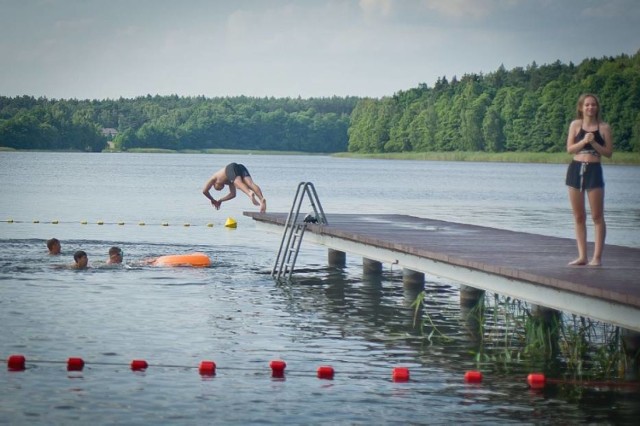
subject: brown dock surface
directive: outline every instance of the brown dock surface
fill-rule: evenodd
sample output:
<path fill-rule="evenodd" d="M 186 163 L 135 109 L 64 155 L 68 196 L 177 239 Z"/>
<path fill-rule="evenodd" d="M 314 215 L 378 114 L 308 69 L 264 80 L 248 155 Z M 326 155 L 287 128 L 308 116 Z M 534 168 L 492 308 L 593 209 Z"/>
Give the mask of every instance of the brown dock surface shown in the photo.
<path fill-rule="evenodd" d="M 327 214 L 328 225 L 308 225 L 306 232 L 401 254 L 405 254 L 499 277 L 589 297 L 620 306 L 631 308 L 633 328 L 640 329 L 640 249 L 613 245 L 605 245 L 602 267 L 566 266 L 577 254 L 575 240 L 415 217 L 406 215 L 372 214 Z M 287 213 L 262 213 L 244 212 L 246 216 L 252 217 L 258 223 L 283 227 L 287 218 Z M 589 243 L 589 253 L 593 252 L 593 244 Z"/>

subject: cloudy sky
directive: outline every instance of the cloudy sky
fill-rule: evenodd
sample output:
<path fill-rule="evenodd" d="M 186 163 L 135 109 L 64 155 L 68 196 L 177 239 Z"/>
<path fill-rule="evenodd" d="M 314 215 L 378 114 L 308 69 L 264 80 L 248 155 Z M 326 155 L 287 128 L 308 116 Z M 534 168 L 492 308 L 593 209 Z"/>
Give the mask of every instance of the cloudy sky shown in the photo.
<path fill-rule="evenodd" d="M 560 61 L 580 63 L 584 58 L 633 54 L 640 49 L 640 1 L 633 0 L 0 0 L 0 96 L 28 95 L 55 98 L 99 99 L 150 95 L 291 97 L 364 96 L 381 97 L 425 83 L 432 87 L 438 77 L 492 72 L 502 64 L 508 69 L 535 63 L 539 65 Z"/>

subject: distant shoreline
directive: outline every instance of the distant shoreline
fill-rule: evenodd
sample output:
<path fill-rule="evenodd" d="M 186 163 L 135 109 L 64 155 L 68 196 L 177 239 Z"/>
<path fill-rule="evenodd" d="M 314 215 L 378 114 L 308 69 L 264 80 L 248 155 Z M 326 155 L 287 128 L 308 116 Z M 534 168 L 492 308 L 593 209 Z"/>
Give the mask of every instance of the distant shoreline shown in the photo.
<path fill-rule="evenodd" d="M 571 156 L 566 153 L 511 152 L 495 153 L 458 151 L 450 152 L 416 152 L 394 153 L 351 153 L 347 152 L 335 153 L 314 153 L 294 151 L 247 150 L 227 149 L 178 150 L 151 148 L 138 148 L 125 151 L 113 151 L 105 150 L 101 153 L 123 154 L 132 153 L 147 153 L 216 154 L 261 155 L 294 155 L 329 156 L 339 158 L 370 159 L 405 160 L 420 161 L 489 162 L 532 163 L 565 164 L 571 162 Z M 624 165 L 640 165 L 640 153 L 615 152 L 612 159 L 603 158 L 603 164 Z M 17 150 L 0 146 L 0 152 L 84 152 L 82 151 L 26 150 Z"/>

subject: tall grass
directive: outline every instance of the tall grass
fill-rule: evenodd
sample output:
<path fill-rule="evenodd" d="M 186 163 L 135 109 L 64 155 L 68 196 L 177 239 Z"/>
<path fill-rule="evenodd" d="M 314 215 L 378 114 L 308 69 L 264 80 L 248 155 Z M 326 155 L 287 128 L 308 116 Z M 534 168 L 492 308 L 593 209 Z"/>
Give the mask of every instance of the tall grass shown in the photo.
<path fill-rule="evenodd" d="M 508 371 L 518 362 L 556 372 L 560 375 L 572 380 L 615 380 L 623 378 L 628 367 L 619 327 L 581 317 L 559 313 L 544 320 L 532 312 L 532 306 L 525 302 L 496 294 L 485 294 L 469 312 L 466 324 L 476 329 L 467 331 L 475 338 L 476 346 L 472 354 L 477 364 L 491 363 L 495 366 Z M 421 331 L 429 342 L 437 339 L 444 344 L 450 340 L 428 315 L 420 325 Z M 413 319 L 418 319 L 418 312 L 428 296 L 424 291 L 414 302 L 415 315 Z"/>

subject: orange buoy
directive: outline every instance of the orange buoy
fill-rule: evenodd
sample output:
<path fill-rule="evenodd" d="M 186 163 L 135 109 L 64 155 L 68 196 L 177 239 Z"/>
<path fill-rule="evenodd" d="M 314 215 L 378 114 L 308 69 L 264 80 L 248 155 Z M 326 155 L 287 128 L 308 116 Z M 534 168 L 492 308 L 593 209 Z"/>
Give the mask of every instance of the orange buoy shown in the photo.
<path fill-rule="evenodd" d="M 405 367 L 395 367 L 392 372 L 392 380 L 395 382 L 405 382 L 409 381 L 410 376 L 409 371 L 409 369 Z"/>
<path fill-rule="evenodd" d="M 67 366 L 67 370 L 70 371 L 82 371 L 84 367 L 84 362 L 82 358 L 75 357 L 72 357 L 68 358 Z"/>
<path fill-rule="evenodd" d="M 279 378 L 285 377 L 284 376 L 284 371 L 286 367 L 286 362 L 282 360 L 272 360 L 270 363 L 270 367 L 272 370 L 272 377 Z"/>
<path fill-rule="evenodd" d="M 321 379 L 329 379 L 329 380 L 333 379 L 334 375 L 334 371 L 333 367 L 329 366 L 319 366 L 317 370 L 317 377 Z"/>
<path fill-rule="evenodd" d="M 215 362 L 211 361 L 202 361 L 199 367 L 199 371 L 200 375 L 207 376 L 215 376 L 216 366 Z"/>
<path fill-rule="evenodd" d="M 527 381 L 529 385 L 532 389 L 540 389 L 544 388 L 546 381 L 544 374 L 540 373 L 532 373 L 527 376 Z"/>
<path fill-rule="evenodd" d="M 21 371 L 25 370 L 26 359 L 24 355 L 10 355 L 7 362 L 8 368 L 8 370 L 13 371 Z"/>
<path fill-rule="evenodd" d="M 144 370 L 148 368 L 148 363 L 144 360 L 133 360 L 131 363 L 131 370 L 136 371 Z"/>
<path fill-rule="evenodd" d="M 167 255 L 159 257 L 153 262 L 153 265 L 158 266 L 182 266 L 203 267 L 207 267 L 211 265 L 210 257 L 203 253 L 195 252 L 194 253 L 179 255 Z"/>
<path fill-rule="evenodd" d="M 464 378 L 465 382 L 470 383 L 478 383 L 482 382 L 482 377 L 483 379 L 482 373 L 479 371 L 467 371 L 464 376 Z"/>

